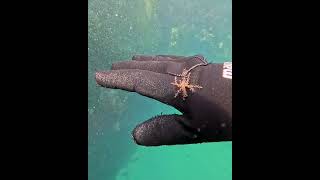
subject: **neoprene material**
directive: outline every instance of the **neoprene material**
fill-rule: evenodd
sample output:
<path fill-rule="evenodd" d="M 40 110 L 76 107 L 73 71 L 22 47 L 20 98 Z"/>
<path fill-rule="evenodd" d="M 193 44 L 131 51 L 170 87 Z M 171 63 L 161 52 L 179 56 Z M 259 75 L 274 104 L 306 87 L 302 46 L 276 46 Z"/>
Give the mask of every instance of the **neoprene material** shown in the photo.
<path fill-rule="evenodd" d="M 112 65 L 112 69 L 108 71 L 101 71 L 97 72 L 95 77 L 98 84 L 106 88 L 120 89 L 138 93 L 174 107 L 184 115 L 163 115 L 154 117 L 140 124 L 133 130 L 132 135 L 135 142 L 140 145 L 151 146 L 186 144 L 209 142 L 232 141 L 232 63 L 224 64 L 204 64 L 205 60 L 203 56 L 199 55 L 189 57 L 165 55 L 149 56 L 135 55 L 130 61 L 119 62 Z M 186 78 L 173 75 L 182 74 L 183 70 L 187 70 L 198 64 L 202 64 L 189 71 L 189 83 Z M 193 93 L 189 87 L 184 86 L 186 91 L 187 97 L 183 99 L 183 86 L 179 86 L 175 85 L 175 77 L 177 84 L 194 85 Z M 181 91 L 177 94 L 179 88 Z"/>

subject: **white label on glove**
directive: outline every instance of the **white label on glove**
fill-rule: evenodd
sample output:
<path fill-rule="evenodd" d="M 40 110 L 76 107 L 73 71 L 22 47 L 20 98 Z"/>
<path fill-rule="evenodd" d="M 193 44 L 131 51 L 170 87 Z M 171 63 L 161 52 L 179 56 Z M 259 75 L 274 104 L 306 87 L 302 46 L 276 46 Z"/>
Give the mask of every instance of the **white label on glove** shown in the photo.
<path fill-rule="evenodd" d="M 225 62 L 223 66 L 223 77 L 228 79 L 232 79 L 232 62 Z"/>

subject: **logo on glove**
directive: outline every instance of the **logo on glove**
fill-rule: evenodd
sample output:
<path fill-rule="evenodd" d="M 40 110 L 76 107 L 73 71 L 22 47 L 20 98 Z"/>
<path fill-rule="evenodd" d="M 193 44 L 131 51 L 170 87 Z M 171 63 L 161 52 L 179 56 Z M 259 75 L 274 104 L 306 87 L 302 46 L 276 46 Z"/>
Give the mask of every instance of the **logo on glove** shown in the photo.
<path fill-rule="evenodd" d="M 225 62 L 223 66 L 223 77 L 228 79 L 232 79 L 232 62 Z"/>

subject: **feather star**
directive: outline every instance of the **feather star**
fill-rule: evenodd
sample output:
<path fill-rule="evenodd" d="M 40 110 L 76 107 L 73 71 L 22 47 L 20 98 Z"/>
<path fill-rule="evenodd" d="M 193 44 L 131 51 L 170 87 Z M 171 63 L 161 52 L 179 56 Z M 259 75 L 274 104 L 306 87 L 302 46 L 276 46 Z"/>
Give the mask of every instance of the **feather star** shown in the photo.
<path fill-rule="evenodd" d="M 178 87 L 179 88 L 176 93 L 174 97 L 176 98 L 181 92 L 182 96 L 182 98 L 184 101 L 187 96 L 188 98 L 187 89 L 189 89 L 192 91 L 190 92 L 195 92 L 195 88 L 197 88 L 201 89 L 202 87 L 198 85 L 195 85 L 189 84 L 190 78 L 191 73 L 184 69 L 182 74 L 181 75 L 182 79 L 181 80 L 177 80 L 177 76 L 175 76 L 175 81 L 172 83 L 171 84 Z"/>

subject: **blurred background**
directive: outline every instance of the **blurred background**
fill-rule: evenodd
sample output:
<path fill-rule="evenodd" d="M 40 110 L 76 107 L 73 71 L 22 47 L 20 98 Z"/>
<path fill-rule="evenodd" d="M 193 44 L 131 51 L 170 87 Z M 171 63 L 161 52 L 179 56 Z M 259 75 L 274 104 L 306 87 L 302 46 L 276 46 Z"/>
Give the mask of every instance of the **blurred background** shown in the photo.
<path fill-rule="evenodd" d="M 135 54 L 142 54 L 151 55 L 164 54 L 190 56 L 197 54 L 203 54 L 209 62 L 217 62 L 232 61 L 232 0 L 199 0 L 195 1 L 185 0 L 88 0 L 89 5 L 88 14 L 88 87 L 89 93 L 88 98 L 88 128 L 89 132 L 88 159 L 89 180 L 142 180 L 146 179 L 159 180 L 232 180 L 232 142 L 210 143 L 190 145 L 150 147 L 137 146 L 131 139 L 131 131 L 139 123 L 161 113 L 165 114 L 180 113 L 173 108 L 151 99 L 131 92 L 101 88 L 96 85 L 94 77 L 95 70 L 105 70 L 110 69 L 112 63 L 119 61 L 128 60 Z"/>

